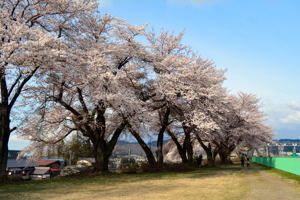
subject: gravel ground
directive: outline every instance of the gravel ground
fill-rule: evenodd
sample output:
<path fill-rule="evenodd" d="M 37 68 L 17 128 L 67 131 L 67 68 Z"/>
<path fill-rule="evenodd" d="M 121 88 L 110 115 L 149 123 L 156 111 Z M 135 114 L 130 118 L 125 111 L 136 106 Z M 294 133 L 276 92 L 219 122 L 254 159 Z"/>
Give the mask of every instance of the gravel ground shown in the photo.
<path fill-rule="evenodd" d="M 300 200 L 300 185 L 295 181 L 288 179 L 284 178 L 277 174 L 269 171 L 261 169 L 258 167 L 254 167 L 255 170 L 251 170 L 247 171 L 245 169 L 247 176 L 247 181 L 249 184 L 249 189 L 246 195 L 242 200 Z"/>

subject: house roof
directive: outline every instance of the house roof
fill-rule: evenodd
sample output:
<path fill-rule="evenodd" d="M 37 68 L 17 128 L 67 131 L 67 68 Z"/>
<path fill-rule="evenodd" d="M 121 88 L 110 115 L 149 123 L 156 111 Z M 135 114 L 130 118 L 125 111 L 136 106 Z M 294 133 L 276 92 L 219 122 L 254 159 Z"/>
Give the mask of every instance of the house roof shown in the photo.
<path fill-rule="evenodd" d="M 7 162 L 7 168 L 17 168 L 32 167 L 37 165 L 33 162 L 25 159 L 18 160 L 14 159 L 8 159 Z"/>
<path fill-rule="evenodd" d="M 60 158 L 45 158 L 42 160 L 57 160 L 61 162 L 64 162 L 64 159 Z"/>
<path fill-rule="evenodd" d="M 57 162 L 61 163 L 60 162 L 59 160 L 40 160 L 36 162 L 38 166 L 47 166 Z"/>

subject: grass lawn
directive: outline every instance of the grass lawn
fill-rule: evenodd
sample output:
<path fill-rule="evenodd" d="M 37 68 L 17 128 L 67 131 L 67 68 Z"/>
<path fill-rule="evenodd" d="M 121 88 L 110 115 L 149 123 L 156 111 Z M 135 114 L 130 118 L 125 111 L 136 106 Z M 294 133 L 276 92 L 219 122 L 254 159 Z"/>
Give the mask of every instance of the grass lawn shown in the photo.
<path fill-rule="evenodd" d="M 153 173 L 131 174 L 117 174 L 93 175 L 82 177 L 63 177 L 50 180 L 20 182 L 0 186 L 0 199 L 7 200 L 80 200 L 84 199 L 89 200 L 114 200 L 118 199 L 127 200 L 178 200 L 193 200 L 197 199 L 214 200 L 236 200 L 240 199 L 248 189 L 243 177 L 247 174 L 237 166 L 229 166 L 231 167 L 213 168 L 202 168 L 193 172 L 177 173 Z"/>

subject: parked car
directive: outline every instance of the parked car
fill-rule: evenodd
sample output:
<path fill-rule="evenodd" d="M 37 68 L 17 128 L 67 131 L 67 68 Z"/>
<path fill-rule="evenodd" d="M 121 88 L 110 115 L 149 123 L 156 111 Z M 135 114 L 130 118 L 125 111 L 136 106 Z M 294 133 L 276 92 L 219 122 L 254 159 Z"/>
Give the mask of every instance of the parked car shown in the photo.
<path fill-rule="evenodd" d="M 30 180 L 31 179 L 31 175 L 32 175 L 35 169 L 35 167 L 27 167 L 23 169 L 22 174 L 22 179 L 25 180 Z"/>
<path fill-rule="evenodd" d="M 31 179 L 34 180 L 49 179 L 51 178 L 51 172 L 50 167 L 35 167 L 35 168 L 31 176 Z"/>
<path fill-rule="evenodd" d="M 20 168 L 11 168 L 13 169 L 8 169 L 7 174 L 8 172 L 8 176 L 17 175 L 21 174 L 22 173 L 22 169 Z"/>
<path fill-rule="evenodd" d="M 18 181 L 22 180 L 22 169 L 20 168 L 14 168 L 12 169 L 7 169 L 8 180 L 9 179 L 11 181 Z"/>

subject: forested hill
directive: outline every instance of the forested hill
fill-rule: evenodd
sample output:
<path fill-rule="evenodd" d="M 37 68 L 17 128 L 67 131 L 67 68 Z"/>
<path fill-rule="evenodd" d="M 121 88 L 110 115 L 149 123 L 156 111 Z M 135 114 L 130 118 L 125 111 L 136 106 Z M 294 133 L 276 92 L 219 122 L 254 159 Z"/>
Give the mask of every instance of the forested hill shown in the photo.
<path fill-rule="evenodd" d="M 280 139 L 276 141 L 280 142 L 278 143 L 300 143 L 300 139 Z"/>
<path fill-rule="evenodd" d="M 143 156 L 145 156 L 144 152 L 138 143 L 134 141 L 119 140 L 114 151 L 114 155 L 126 155 L 133 154 Z M 151 141 L 151 148 L 152 152 L 155 153 L 156 147 L 156 145 L 157 141 Z M 165 144 L 169 141 L 165 139 L 163 143 Z M 148 146 L 150 143 L 150 142 L 147 142 Z"/>

